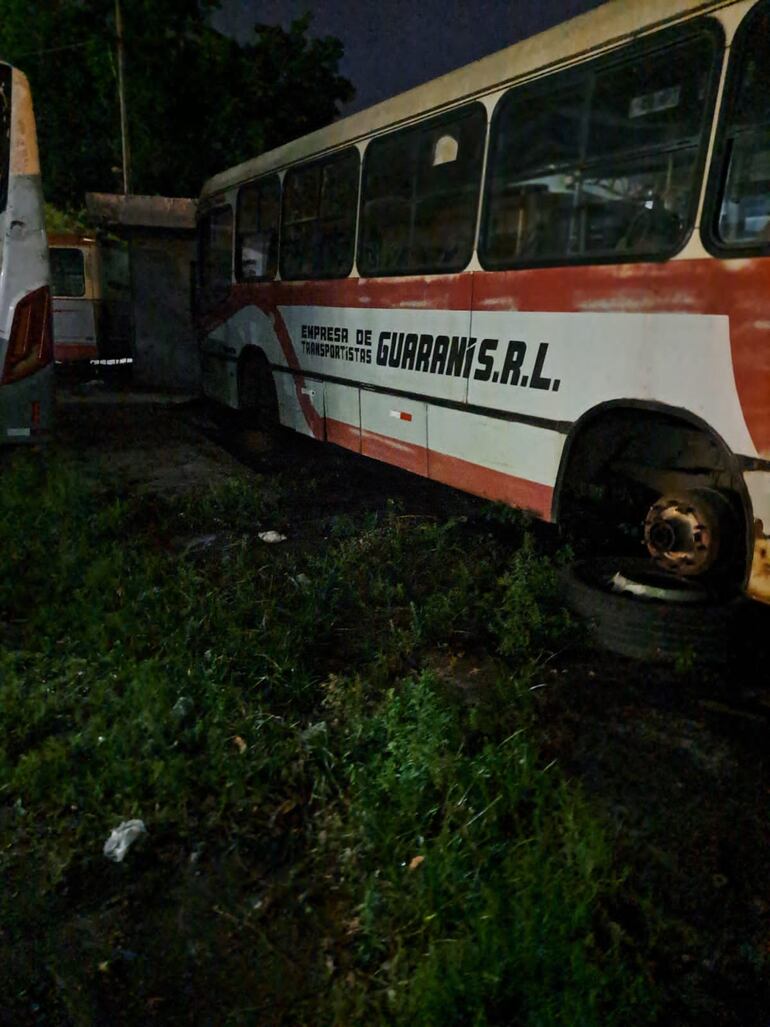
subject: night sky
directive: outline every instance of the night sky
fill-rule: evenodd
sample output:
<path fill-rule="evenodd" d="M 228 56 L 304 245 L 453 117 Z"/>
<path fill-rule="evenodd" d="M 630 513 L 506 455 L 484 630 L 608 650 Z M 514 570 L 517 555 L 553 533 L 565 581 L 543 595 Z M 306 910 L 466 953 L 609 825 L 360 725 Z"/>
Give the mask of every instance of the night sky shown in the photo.
<path fill-rule="evenodd" d="M 600 4 L 601 0 L 416 0 L 296 0 L 223 0 L 221 11 L 213 19 L 218 29 L 243 39 L 256 22 L 287 24 L 309 9 L 313 13 L 312 34 L 333 35 L 342 40 L 346 51 L 340 69 L 356 88 L 356 98 L 343 112 L 349 114 L 470 62 Z"/>

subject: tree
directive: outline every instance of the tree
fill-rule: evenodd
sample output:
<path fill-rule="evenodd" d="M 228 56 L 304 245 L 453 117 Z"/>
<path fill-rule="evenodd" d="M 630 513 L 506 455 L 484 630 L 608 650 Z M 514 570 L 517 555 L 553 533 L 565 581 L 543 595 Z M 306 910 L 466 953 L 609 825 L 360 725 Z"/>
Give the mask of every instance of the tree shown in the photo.
<path fill-rule="evenodd" d="M 352 85 L 337 72 L 343 49 L 338 39 L 309 37 L 310 16 L 295 20 L 287 31 L 277 26 L 256 25 L 252 39 L 242 44 L 211 29 L 207 18 L 220 0 L 122 0 L 126 54 L 126 90 L 134 192 L 195 196 L 207 176 L 330 122 L 353 95 Z M 29 74 L 35 104 L 46 198 L 60 206 L 81 207 L 85 191 L 114 191 L 120 188 L 121 149 L 115 50 L 115 0 L 0 0 L 0 55 Z"/>

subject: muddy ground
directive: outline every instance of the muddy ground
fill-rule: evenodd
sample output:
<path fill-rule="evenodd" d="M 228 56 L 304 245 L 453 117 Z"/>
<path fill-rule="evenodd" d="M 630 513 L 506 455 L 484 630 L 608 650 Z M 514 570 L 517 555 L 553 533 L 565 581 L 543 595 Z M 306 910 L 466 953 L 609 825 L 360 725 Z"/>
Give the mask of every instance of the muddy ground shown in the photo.
<path fill-rule="evenodd" d="M 770 1023 L 770 983 L 763 974 L 770 955 L 770 777 L 768 759 L 770 620 L 762 609 L 742 654 L 724 668 L 702 671 L 643 664 L 591 650 L 559 654 L 544 666 L 538 700 L 550 753 L 616 825 L 620 850 L 640 882 L 639 900 L 616 912 L 618 932 L 647 932 L 650 952 L 661 954 L 654 974 L 666 993 L 666 1023 L 763 1025 Z M 259 435 L 233 434 L 233 422 L 216 417 L 197 400 L 162 406 L 150 402 L 96 401 L 83 390 L 60 405 L 58 431 L 65 444 L 77 450 L 87 472 L 120 478 L 127 491 L 192 492 L 231 476 L 269 475 L 290 465 L 299 480 L 314 479 L 312 498 L 304 498 L 301 487 L 275 529 L 288 535 L 291 546 L 324 546 L 323 526 L 328 515 L 383 509 L 394 498 L 409 513 L 477 517 L 482 505 L 472 498 L 341 451 L 285 434 L 273 443 Z M 645 890 L 669 897 L 660 919 L 645 904 Z M 462 660 L 454 671 L 462 678 Z"/>

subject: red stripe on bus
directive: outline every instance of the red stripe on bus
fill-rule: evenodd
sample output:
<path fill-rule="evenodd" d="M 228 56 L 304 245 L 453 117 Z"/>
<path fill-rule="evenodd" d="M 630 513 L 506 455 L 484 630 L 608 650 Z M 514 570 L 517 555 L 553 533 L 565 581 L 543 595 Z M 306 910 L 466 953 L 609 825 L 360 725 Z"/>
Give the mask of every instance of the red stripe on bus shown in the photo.
<path fill-rule="evenodd" d="M 429 450 L 429 478 L 491 500 L 500 501 L 535 513 L 545 520 L 551 520 L 554 488 L 501 472 L 455 457 Z"/>
<path fill-rule="evenodd" d="M 327 441 L 358 453 L 361 453 L 361 434 L 360 429 L 352 425 L 327 417 L 325 422 L 326 426 L 326 437 Z"/>
<path fill-rule="evenodd" d="M 231 300 L 237 309 L 251 303 L 261 305 L 259 298 L 269 289 L 272 304 L 277 305 L 364 308 L 414 309 L 421 308 L 436 310 L 471 310 L 473 273 L 467 272 L 450 276 L 370 279 L 356 278 L 293 282 L 281 281 L 264 284 L 237 284 L 232 287 Z"/>
<path fill-rule="evenodd" d="M 257 306 L 274 319 L 277 305 L 292 306 L 435 310 L 514 311 L 546 313 L 675 313 L 726 316 L 729 320 L 730 346 L 738 396 L 749 433 L 760 455 L 770 456 L 770 324 L 766 298 L 770 293 L 770 259 L 719 260 L 712 258 L 686 260 L 478 272 L 428 278 L 347 279 L 309 282 L 284 282 L 233 285 L 229 299 L 203 319 L 202 326 L 208 332 L 247 305 Z"/>
<path fill-rule="evenodd" d="M 288 365 L 294 371 L 302 371 L 292 343 L 291 337 L 281 313 L 272 303 L 262 301 L 258 305 L 272 320 L 275 332 Z M 296 396 L 306 422 L 311 433 L 316 439 L 323 439 L 324 435 L 323 417 L 316 411 L 312 401 L 312 397 L 305 392 L 305 378 L 300 374 L 295 374 L 293 378 Z"/>
<path fill-rule="evenodd" d="M 428 452 L 426 447 L 420 446 L 377 433 L 369 430 L 363 430 L 361 451 L 363 455 L 397 466 L 416 474 L 427 476 L 428 468 Z"/>
<path fill-rule="evenodd" d="M 553 491 L 552 487 L 488 468 L 466 460 L 367 430 L 360 433 L 352 426 L 327 419 L 327 440 L 358 451 L 357 442 L 361 440 L 360 452 L 364 455 L 399 467 L 484 498 L 509 504 L 532 512 L 546 520 L 552 520 Z"/>

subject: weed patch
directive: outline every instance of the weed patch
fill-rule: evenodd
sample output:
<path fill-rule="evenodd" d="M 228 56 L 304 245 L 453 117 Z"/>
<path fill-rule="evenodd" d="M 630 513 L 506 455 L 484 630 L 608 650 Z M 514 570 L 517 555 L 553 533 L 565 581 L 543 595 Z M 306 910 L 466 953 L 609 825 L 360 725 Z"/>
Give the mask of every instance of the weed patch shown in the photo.
<path fill-rule="evenodd" d="M 631 949 L 614 938 L 607 912 L 624 879 L 605 831 L 582 796 L 540 754 L 530 690 L 538 664 L 569 640 L 572 628 L 559 603 L 553 568 L 519 518 L 514 549 L 493 524 L 409 516 L 397 507 L 329 521 L 326 541 L 310 550 L 262 544 L 257 532 L 278 526 L 292 488 L 289 476 L 230 485 L 192 500 L 125 497 L 93 485 L 53 453 L 45 463 L 23 454 L 6 469 L 0 507 L 0 692 L 1 962 L 9 971 L 11 1011 L 20 1023 L 44 1009 L 49 1023 L 207 1020 L 236 1023 L 575 1024 L 642 1023 L 652 1006 L 650 985 Z M 435 652 L 493 652 L 503 660 L 499 688 L 478 706 L 425 670 Z M 149 834 L 122 866 L 107 865 L 100 848 L 116 822 L 142 817 Z M 229 544 L 197 553 L 178 544 L 178 538 L 226 531 Z"/>

